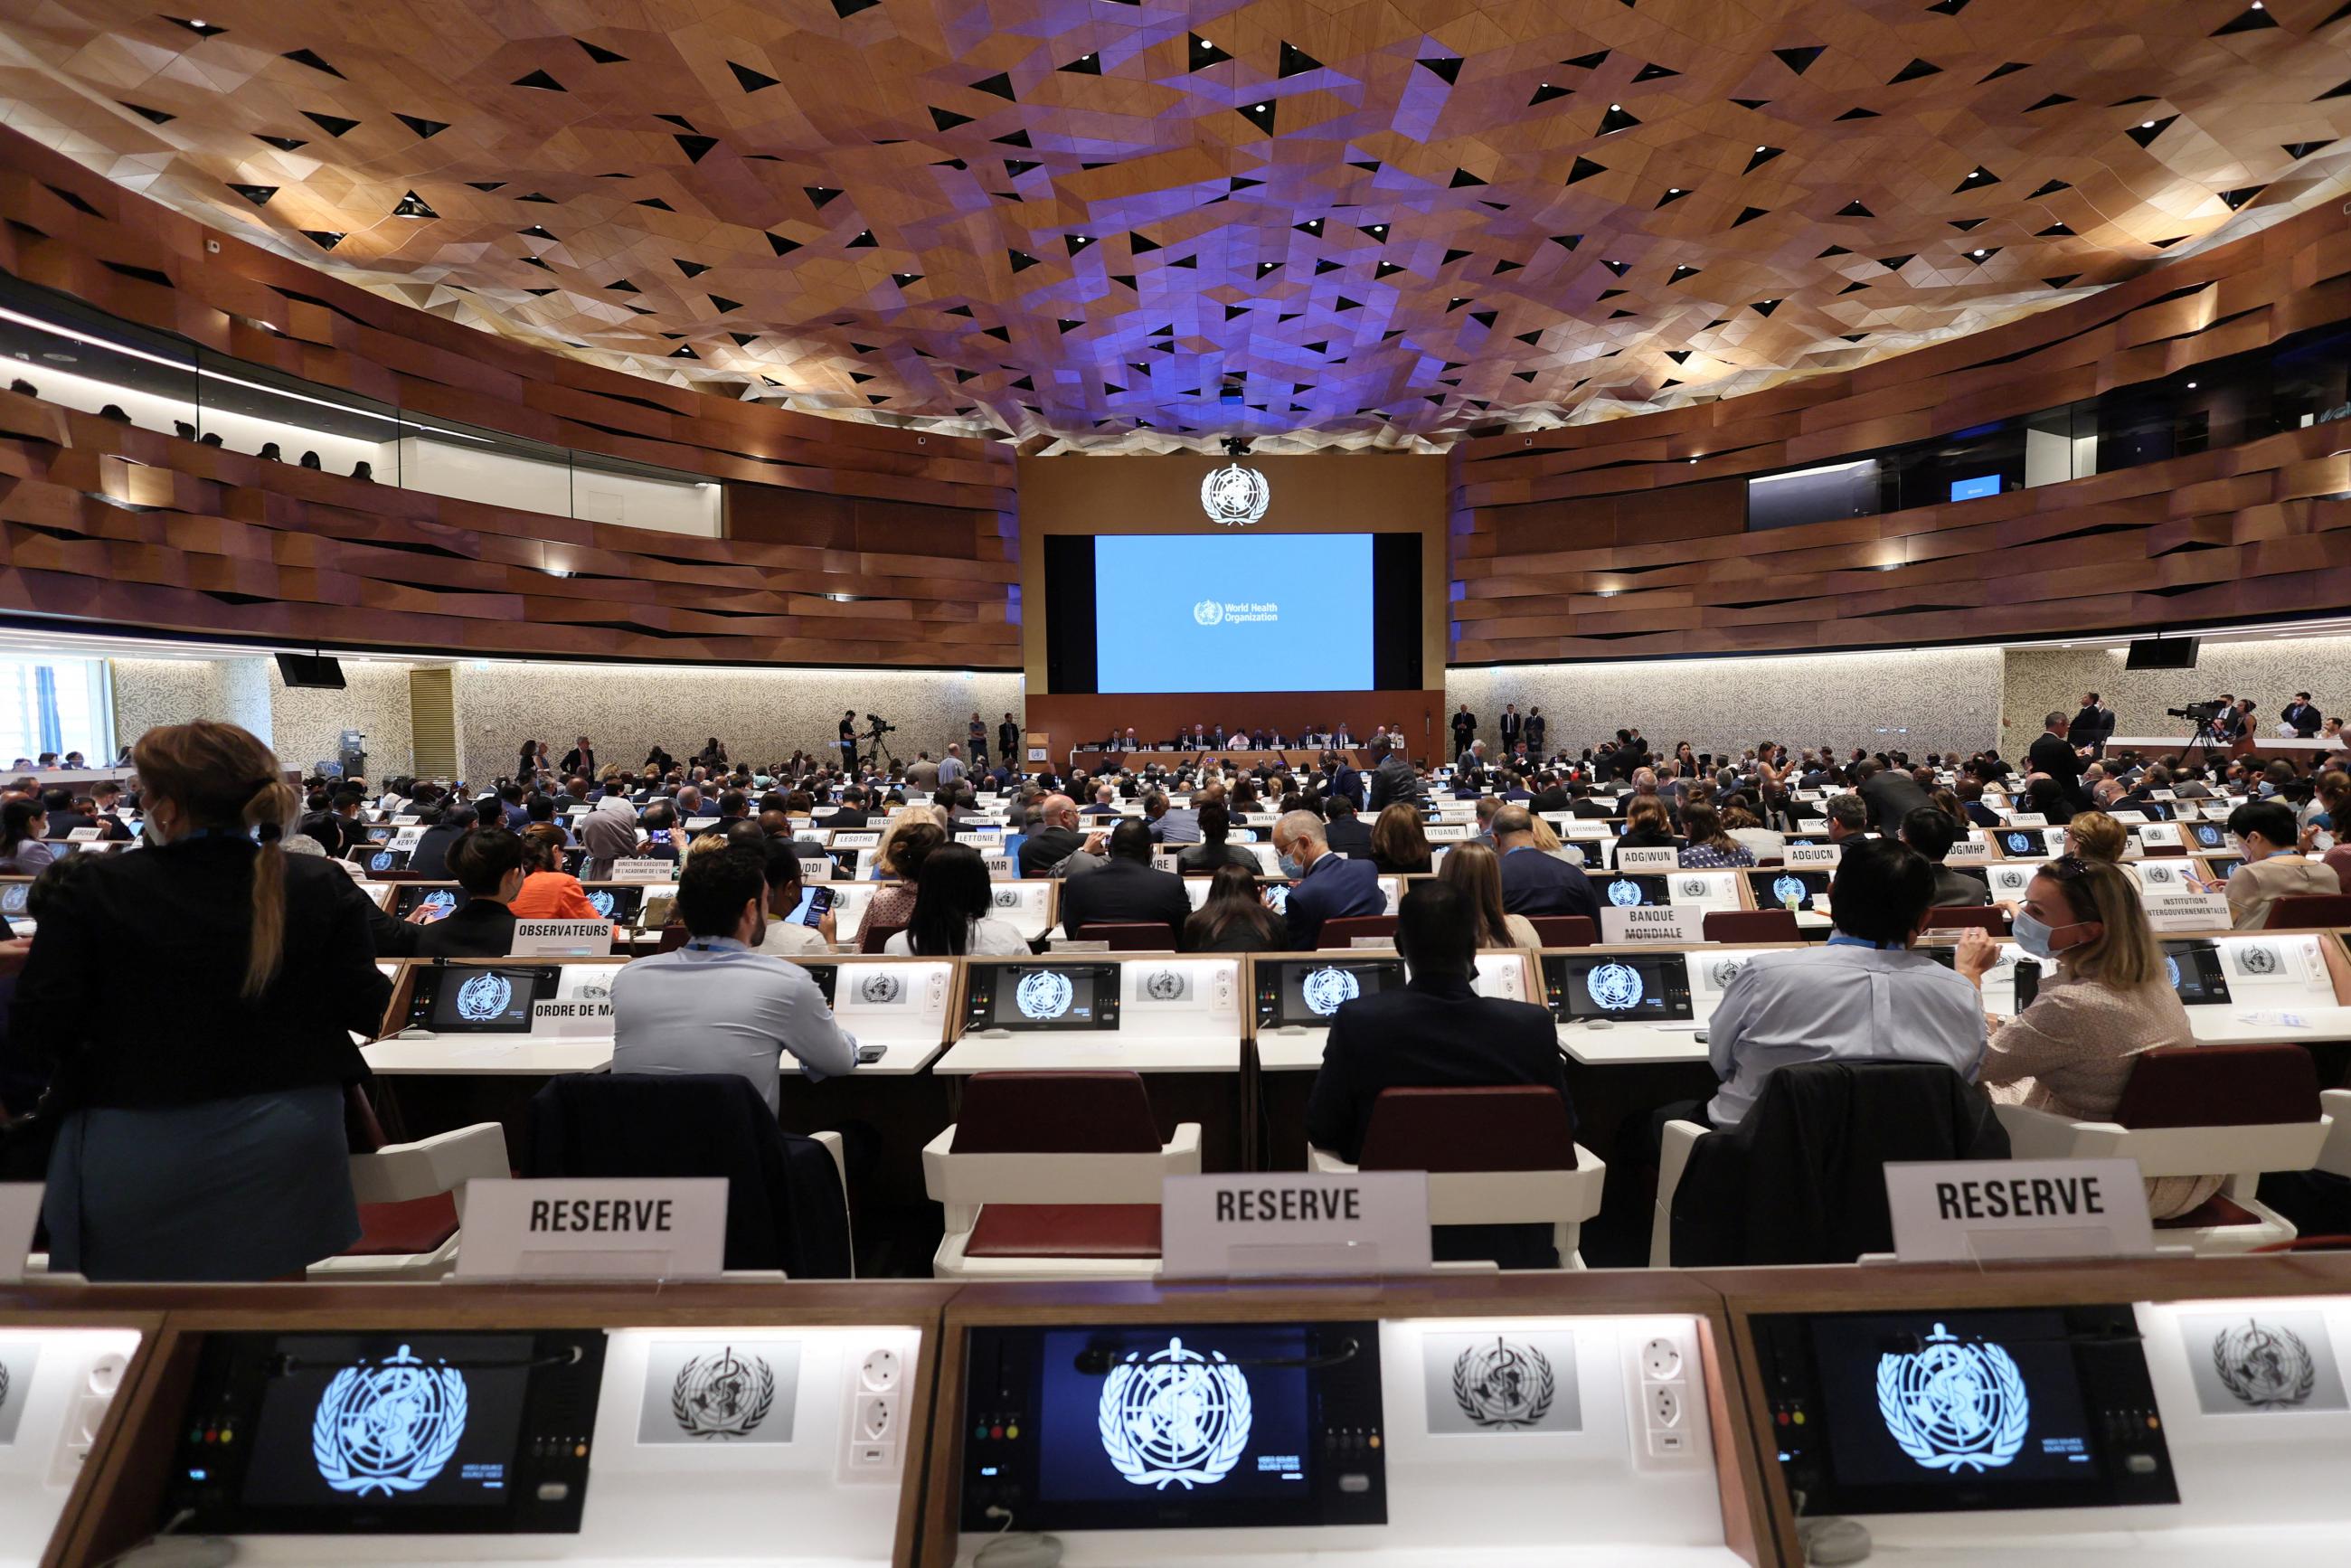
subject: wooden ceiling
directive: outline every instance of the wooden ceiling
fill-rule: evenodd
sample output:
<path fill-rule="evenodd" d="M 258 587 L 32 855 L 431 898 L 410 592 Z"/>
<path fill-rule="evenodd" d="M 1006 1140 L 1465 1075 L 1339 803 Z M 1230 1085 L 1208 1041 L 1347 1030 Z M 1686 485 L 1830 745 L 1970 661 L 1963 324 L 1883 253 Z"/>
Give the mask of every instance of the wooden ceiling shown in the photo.
<path fill-rule="evenodd" d="M 134 190 L 450 319 L 670 382 L 852 417 L 1005 430 L 1031 444 L 1149 450 L 1233 433 L 1312 445 L 1448 442 L 1467 431 L 1609 418 L 1853 366 L 2128 278 L 2215 235 L 2340 194 L 2351 135 L 2351 4 L 2324 0 L 37 0 L 0 11 L 0 119 Z"/>

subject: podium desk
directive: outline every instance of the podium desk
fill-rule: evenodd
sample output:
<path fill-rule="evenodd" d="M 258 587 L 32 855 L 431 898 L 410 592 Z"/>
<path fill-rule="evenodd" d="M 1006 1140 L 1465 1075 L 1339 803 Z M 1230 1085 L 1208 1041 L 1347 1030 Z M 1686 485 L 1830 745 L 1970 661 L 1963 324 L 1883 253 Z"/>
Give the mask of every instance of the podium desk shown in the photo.
<path fill-rule="evenodd" d="M 1876 1560 L 1917 1568 L 2307 1568 L 2339 1561 L 2351 1529 L 2351 1418 L 2341 1392 L 2343 1348 L 2351 1337 L 2351 1256 L 2304 1255 L 1698 1270 L 1695 1280 L 1725 1294 L 1747 1431 L 1759 1463 L 1771 1536 L 1788 1564 L 1804 1561 L 1794 1539 L 1793 1492 L 1805 1491 L 1808 1511 L 1854 1518 L 1872 1535 Z M 1980 1402 L 1952 1419 L 1971 1389 Z"/>
<path fill-rule="evenodd" d="M 1201 1124 L 1203 1169 L 1247 1169 L 1249 1080 L 1243 1071 L 1245 1031 L 1241 958 L 1236 956 L 1108 953 L 1059 953 L 1028 957 L 971 957 L 961 964 L 954 1042 L 932 1069 L 946 1084 L 951 1108 L 960 1101 L 960 1081 L 978 1071 L 1132 1071 L 1143 1074 L 1163 1141 L 1184 1121 Z"/>
<path fill-rule="evenodd" d="M 163 1314 L 151 1371 L 125 1386 L 53 1560 L 61 1568 L 89 1568 L 138 1543 L 182 1509 L 194 1510 L 188 1532 L 229 1538 L 240 1563 L 465 1564 L 532 1561 L 607 1568 L 631 1563 L 774 1568 L 875 1568 L 911 1563 L 946 1288 L 924 1281 L 790 1283 L 305 1285 L 42 1290 L 43 1311 L 62 1317 L 89 1304 Z M 403 1378 L 392 1424 L 416 1442 L 370 1445 L 370 1406 L 388 1372 Z M 367 1479 L 380 1472 L 409 1486 L 400 1492 Z M 457 1420 L 445 1418 L 455 1380 Z"/>
<path fill-rule="evenodd" d="M 65 1546 L 85 1519 L 99 1466 L 94 1463 L 122 1439 L 124 1412 L 154 1373 L 153 1351 L 164 1321 L 159 1304 L 134 1309 L 79 1287 L 45 1284 L 0 1288 L 0 1366 L 8 1391 L 0 1409 L 0 1427 L 11 1439 L 0 1448 L 0 1563 L 16 1568 L 66 1562 Z"/>
<path fill-rule="evenodd" d="M 1719 1295 L 1670 1274 L 1626 1273 L 1450 1275 L 1306 1282 L 973 1285 L 957 1291 L 947 1310 L 921 1534 L 920 1568 L 969 1568 L 996 1529 L 986 1509 L 1010 1510 L 1013 1529 L 1046 1529 L 1061 1539 L 1069 1568 L 1164 1568 L 1216 1562 L 1238 1568 L 1614 1568 L 1627 1563 L 1690 1568 L 1778 1563 Z M 1196 1452 L 1208 1484 L 1152 1483 L 1152 1469 Z M 1180 1429 L 1154 1406 L 1171 1385 L 1185 1393 Z M 1165 1434 L 1175 1449 L 1135 1449 L 1133 1437 Z"/>

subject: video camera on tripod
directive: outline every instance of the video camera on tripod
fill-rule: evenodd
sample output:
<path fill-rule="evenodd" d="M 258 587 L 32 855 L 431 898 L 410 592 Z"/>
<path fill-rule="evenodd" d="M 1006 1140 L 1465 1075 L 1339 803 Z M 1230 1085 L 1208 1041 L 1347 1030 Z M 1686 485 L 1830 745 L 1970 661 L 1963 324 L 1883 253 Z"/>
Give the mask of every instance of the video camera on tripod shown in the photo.
<path fill-rule="evenodd" d="M 866 716 L 869 725 L 869 735 L 876 737 L 893 732 L 896 727 L 883 719 L 878 714 L 870 713 Z"/>
<path fill-rule="evenodd" d="M 2189 704 L 2183 706 L 2166 709 L 2168 716 L 2189 720 L 2201 727 L 2210 727 L 2227 705 L 2216 700 Z"/>

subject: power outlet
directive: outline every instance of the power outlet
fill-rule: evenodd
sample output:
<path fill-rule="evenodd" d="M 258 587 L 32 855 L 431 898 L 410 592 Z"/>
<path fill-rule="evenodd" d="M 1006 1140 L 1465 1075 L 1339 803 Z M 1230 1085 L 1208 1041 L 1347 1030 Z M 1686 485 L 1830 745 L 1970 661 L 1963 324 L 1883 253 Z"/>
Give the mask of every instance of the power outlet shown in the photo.
<path fill-rule="evenodd" d="M 847 1483 L 894 1482 L 898 1476 L 902 1449 L 900 1427 L 905 1423 L 905 1349 L 886 1345 L 872 1348 L 862 1355 L 852 1349 L 844 1358 L 845 1409 L 839 1469 L 840 1479 Z"/>
<path fill-rule="evenodd" d="M 1695 1344 L 1684 1324 L 1654 1322 L 1645 1326 L 1652 1332 L 1627 1335 L 1631 1350 L 1628 1379 L 1640 1416 L 1632 1438 L 1635 1469 L 1656 1470 L 1707 1463 L 1708 1443 L 1689 1376 L 1695 1354 Z"/>

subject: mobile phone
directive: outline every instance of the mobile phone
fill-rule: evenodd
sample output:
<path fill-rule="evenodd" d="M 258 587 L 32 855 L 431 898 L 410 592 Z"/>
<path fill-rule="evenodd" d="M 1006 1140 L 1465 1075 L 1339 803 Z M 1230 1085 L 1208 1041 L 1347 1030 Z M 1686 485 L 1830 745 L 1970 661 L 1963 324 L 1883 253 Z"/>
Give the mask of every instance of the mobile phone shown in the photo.
<path fill-rule="evenodd" d="M 834 890 L 829 886 L 820 884 L 806 887 L 790 917 L 790 921 L 812 927 L 818 926 L 826 914 L 831 909 L 835 897 Z"/>

